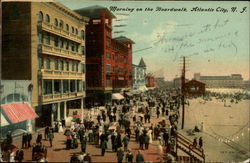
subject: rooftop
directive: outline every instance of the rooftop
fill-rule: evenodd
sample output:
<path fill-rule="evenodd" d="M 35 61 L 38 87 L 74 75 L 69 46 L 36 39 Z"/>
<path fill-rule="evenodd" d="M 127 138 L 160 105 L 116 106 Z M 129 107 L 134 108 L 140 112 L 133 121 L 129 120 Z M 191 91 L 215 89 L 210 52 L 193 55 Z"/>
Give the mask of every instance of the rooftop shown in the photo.
<path fill-rule="evenodd" d="M 146 65 L 142 57 L 141 59 L 138 66 L 142 67 L 146 67 Z"/>
<path fill-rule="evenodd" d="M 98 5 L 94 5 L 96 6 L 85 7 L 87 8 L 82 8 L 75 10 L 74 11 L 83 16 L 86 16 L 90 18 L 91 19 L 97 19 L 101 18 L 102 14 L 105 14 L 105 17 L 108 18 L 116 18 L 114 14 L 111 12 L 105 7 L 100 6 Z"/>
<path fill-rule="evenodd" d="M 243 78 L 233 78 L 230 76 L 200 76 L 200 80 L 240 80 Z"/>
<path fill-rule="evenodd" d="M 126 43 L 130 43 L 135 44 L 132 40 L 124 36 L 120 36 L 118 37 L 112 39 L 114 39 L 121 42 Z"/>

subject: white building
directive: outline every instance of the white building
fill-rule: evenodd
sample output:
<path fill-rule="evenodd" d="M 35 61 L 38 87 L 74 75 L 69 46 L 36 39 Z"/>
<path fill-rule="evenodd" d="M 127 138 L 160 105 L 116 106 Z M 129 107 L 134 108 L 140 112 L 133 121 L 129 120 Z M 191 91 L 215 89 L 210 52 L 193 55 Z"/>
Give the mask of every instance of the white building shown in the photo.
<path fill-rule="evenodd" d="M 142 57 L 139 63 L 139 65 L 135 65 L 135 64 L 132 65 L 133 69 L 133 89 L 142 89 L 146 88 L 146 65 Z"/>

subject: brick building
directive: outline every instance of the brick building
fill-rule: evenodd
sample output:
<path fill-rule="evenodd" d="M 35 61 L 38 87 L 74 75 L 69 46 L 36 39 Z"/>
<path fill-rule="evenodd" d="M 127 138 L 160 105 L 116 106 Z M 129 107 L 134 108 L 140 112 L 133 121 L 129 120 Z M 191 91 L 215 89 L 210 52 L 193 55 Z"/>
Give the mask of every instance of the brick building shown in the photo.
<path fill-rule="evenodd" d="M 186 95 L 204 95 L 205 93 L 205 83 L 200 82 L 195 80 L 191 80 L 191 81 L 186 82 L 184 86 L 184 91 Z"/>
<path fill-rule="evenodd" d="M 147 74 L 146 79 L 146 87 L 149 88 L 155 88 L 156 84 L 155 82 L 155 78 L 152 74 L 148 73 L 150 74 Z"/>
<path fill-rule="evenodd" d="M 49 2 L 40 3 L 28 2 L 4 2 L 2 5 L 2 34 L 3 38 L 2 55 L 2 79 L 11 80 L 31 80 L 30 90 L 32 95 L 31 104 L 39 116 L 36 120 L 35 127 L 43 127 L 46 125 L 52 125 L 53 121 L 67 118 L 68 108 L 83 108 L 83 104 L 85 95 L 85 43 L 85 25 L 89 19 L 78 14 L 59 3 Z"/>
<path fill-rule="evenodd" d="M 112 93 L 118 92 L 122 89 L 132 87 L 132 47 L 133 41 L 123 36 L 115 38 L 112 38 L 112 19 L 116 17 L 106 8 L 99 6 L 93 6 L 76 10 L 75 11 L 81 15 L 86 16 L 90 18 L 88 25 L 86 27 L 86 68 L 87 96 L 87 100 L 91 106 L 96 102 L 103 105 L 107 102 L 110 102 L 112 97 Z"/>

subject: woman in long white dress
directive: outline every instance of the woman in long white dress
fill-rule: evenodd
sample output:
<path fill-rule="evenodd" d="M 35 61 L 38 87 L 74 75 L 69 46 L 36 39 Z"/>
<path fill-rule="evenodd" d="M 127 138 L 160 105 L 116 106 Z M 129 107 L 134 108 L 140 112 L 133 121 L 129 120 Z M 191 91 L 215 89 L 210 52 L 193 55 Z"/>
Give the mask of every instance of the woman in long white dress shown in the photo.
<path fill-rule="evenodd" d="M 150 130 L 152 129 L 148 130 L 147 134 L 149 137 L 149 142 L 151 145 L 152 141 L 152 130 Z"/>
<path fill-rule="evenodd" d="M 58 125 L 59 127 L 59 128 L 58 132 L 60 133 L 64 132 L 63 131 L 62 123 L 60 121 Z"/>
<path fill-rule="evenodd" d="M 10 160 L 8 161 L 12 162 L 15 162 L 15 155 L 14 151 L 11 151 L 10 154 Z"/>
<path fill-rule="evenodd" d="M 159 155 L 162 155 L 163 153 L 163 148 L 161 144 L 161 138 L 159 136 L 157 146 L 157 151 Z"/>

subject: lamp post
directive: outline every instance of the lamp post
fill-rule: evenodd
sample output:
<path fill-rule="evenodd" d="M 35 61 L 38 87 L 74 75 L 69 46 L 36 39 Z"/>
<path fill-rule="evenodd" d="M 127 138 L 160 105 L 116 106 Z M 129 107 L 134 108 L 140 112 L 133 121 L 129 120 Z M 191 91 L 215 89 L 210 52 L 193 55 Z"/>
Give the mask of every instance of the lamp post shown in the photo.
<path fill-rule="evenodd" d="M 32 83 L 28 85 L 28 87 L 29 99 L 28 97 L 30 105 L 32 106 L 32 96 L 33 84 Z M 32 132 L 32 127 L 31 120 L 27 120 L 27 129 L 26 129 L 28 132 Z"/>

